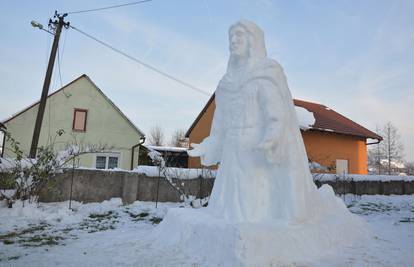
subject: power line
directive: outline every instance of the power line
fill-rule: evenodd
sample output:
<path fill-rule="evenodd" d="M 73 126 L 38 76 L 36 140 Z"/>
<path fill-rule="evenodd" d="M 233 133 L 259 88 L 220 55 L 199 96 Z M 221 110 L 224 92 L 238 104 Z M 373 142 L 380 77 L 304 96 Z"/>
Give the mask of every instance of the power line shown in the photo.
<path fill-rule="evenodd" d="M 75 27 L 71 25 L 70 26 L 71 28 L 75 30 L 89 38 L 114 51 L 135 62 L 163 76 L 176 82 L 189 88 L 205 95 L 210 96 L 211 94 L 186 82 L 185 82 L 166 73 L 134 57 L 129 55 L 122 51 L 86 33 Z"/>
<path fill-rule="evenodd" d="M 60 57 L 61 57 L 59 50 L 61 49 L 58 47 L 57 55 L 58 71 L 60 82 L 60 86 L 63 87 L 62 77 L 61 72 L 61 66 L 60 59 L 61 61 Z"/>
<path fill-rule="evenodd" d="M 140 0 L 142 1 L 138 1 L 126 3 L 123 4 L 110 6 L 98 8 L 93 9 L 81 10 L 69 12 L 66 13 L 68 14 L 76 14 L 81 13 L 92 12 L 104 10 L 116 8 L 122 7 L 139 4 L 152 1 L 153 0 Z"/>

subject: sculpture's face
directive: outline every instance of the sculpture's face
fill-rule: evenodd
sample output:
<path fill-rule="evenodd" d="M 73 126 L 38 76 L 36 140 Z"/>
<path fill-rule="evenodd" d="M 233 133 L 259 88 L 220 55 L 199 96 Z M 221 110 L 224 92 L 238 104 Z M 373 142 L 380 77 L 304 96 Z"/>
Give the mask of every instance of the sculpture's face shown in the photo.
<path fill-rule="evenodd" d="M 243 28 L 239 26 L 236 26 L 231 29 L 229 34 L 230 52 L 232 56 L 245 57 L 249 56 L 248 55 L 248 45 L 249 47 L 248 40 L 248 33 Z"/>

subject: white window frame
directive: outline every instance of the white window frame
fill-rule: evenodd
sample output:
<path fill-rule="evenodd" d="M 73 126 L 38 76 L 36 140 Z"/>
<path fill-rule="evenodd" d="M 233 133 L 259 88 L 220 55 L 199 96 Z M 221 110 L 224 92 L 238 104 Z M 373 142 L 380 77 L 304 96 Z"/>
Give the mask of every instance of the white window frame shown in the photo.
<path fill-rule="evenodd" d="M 109 157 L 117 157 L 118 159 L 118 166 L 115 168 L 120 168 L 121 162 L 121 153 L 119 152 L 107 152 L 103 153 L 96 153 L 94 159 L 94 166 L 97 170 L 97 165 L 96 167 L 97 161 L 97 157 L 106 157 L 105 164 L 105 168 L 103 169 L 107 170 L 110 168 L 108 168 L 109 162 Z"/>

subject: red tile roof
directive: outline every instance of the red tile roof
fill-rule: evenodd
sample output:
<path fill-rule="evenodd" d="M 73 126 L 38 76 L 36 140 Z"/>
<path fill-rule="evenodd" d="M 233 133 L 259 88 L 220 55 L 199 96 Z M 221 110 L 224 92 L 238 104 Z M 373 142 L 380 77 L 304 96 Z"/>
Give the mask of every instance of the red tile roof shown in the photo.
<path fill-rule="evenodd" d="M 315 118 L 315 124 L 311 128 L 311 130 L 327 131 L 342 134 L 374 139 L 382 140 L 382 137 L 369 130 L 331 109 L 323 105 L 319 104 L 296 99 L 294 99 L 295 106 L 304 108 L 313 113 Z M 206 111 L 209 105 L 214 101 L 215 95 L 213 94 L 205 106 L 196 119 L 190 127 L 186 133 L 186 137 L 188 137 L 203 115 Z"/>
<path fill-rule="evenodd" d="M 319 104 L 296 99 L 294 99 L 295 106 L 301 107 L 306 109 L 314 114 L 315 119 L 315 123 L 311 128 L 315 130 L 330 131 L 337 133 L 356 136 L 375 139 L 382 140 L 382 137 L 367 129 L 333 110 L 323 105 Z"/>

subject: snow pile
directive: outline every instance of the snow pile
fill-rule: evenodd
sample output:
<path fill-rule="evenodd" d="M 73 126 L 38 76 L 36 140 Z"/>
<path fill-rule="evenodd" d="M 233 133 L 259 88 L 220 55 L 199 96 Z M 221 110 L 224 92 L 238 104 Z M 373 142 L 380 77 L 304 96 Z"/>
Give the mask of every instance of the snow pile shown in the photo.
<path fill-rule="evenodd" d="M 405 181 L 410 182 L 414 181 L 414 176 L 400 175 L 364 175 L 350 174 L 343 176 L 345 175 L 329 174 L 313 174 L 314 180 L 321 181 L 321 182 L 330 181 L 342 180 L 349 181 L 378 181 L 382 182 L 399 181 Z"/>
<path fill-rule="evenodd" d="M 223 235 L 213 232 L 209 235 L 203 235 L 205 231 L 201 228 L 193 230 L 201 237 L 189 246 L 195 246 L 193 254 L 184 256 L 179 246 L 164 252 L 165 244 L 160 247 L 147 237 L 153 231 L 159 231 L 149 218 L 163 218 L 169 209 L 179 207 L 178 203 L 158 203 L 158 208 L 155 208 L 155 203 L 138 201 L 126 206 L 119 206 L 119 199 L 104 202 L 85 204 L 75 203 L 76 211 L 68 211 L 68 202 L 54 203 L 42 203 L 38 206 L 25 206 L 24 217 L 8 216 L 10 209 L 0 206 L 0 235 L 32 229 L 42 225 L 47 226 L 45 230 L 38 230 L 28 235 L 34 237 L 56 235 L 66 237 L 59 245 L 35 247 L 25 246 L 21 239 L 14 239 L 16 243 L 7 245 L 0 241 L 0 266 L 145 266 L 249 266 L 235 263 L 238 258 L 224 253 L 229 250 L 227 238 L 229 233 L 224 232 L 225 223 L 217 228 Z M 291 256 L 294 260 L 288 264 L 274 264 L 273 266 L 339 267 L 360 266 L 368 267 L 387 266 L 412 266 L 414 246 L 414 195 L 396 196 L 365 196 L 345 195 L 344 200 L 350 207 L 351 211 L 366 219 L 377 237 L 348 247 L 319 259 L 310 258 L 302 265 L 295 257 L 296 248 L 290 250 Z M 112 222 L 112 228 L 95 232 L 80 229 L 82 217 L 90 222 L 89 214 L 106 213 L 111 210 L 117 218 L 95 221 L 99 225 L 105 224 L 106 220 Z M 202 252 L 211 247 L 203 247 L 201 251 L 196 251 L 206 239 L 217 247 L 217 254 L 201 257 Z M 233 233 L 245 238 L 251 237 L 255 243 L 271 226 L 267 225 L 257 237 L 248 236 L 244 230 Z M 272 247 L 264 247 L 263 249 L 279 248 L 283 250 L 284 239 L 273 240 Z M 246 254 L 240 246 L 240 240 L 232 244 L 240 250 L 239 260 Z M 305 232 L 295 232 L 291 234 L 298 238 L 297 243 L 301 242 L 302 236 Z M 213 257 L 218 255 L 220 248 L 225 250 L 221 254 L 223 264 L 219 265 L 220 260 Z M 172 227 L 169 241 L 178 234 Z M 196 220 L 200 222 L 205 218 L 191 217 L 190 221 Z M 33 209 L 41 209 L 41 215 Z M 312 251 L 313 247 L 308 244 L 308 249 Z M 68 235 L 63 234 L 63 230 L 68 231 Z M 338 227 L 337 232 L 344 233 Z M 139 215 L 146 215 L 145 220 Z M 296 229 L 291 224 L 291 230 Z M 188 210 L 187 207 L 179 210 Z"/>
<path fill-rule="evenodd" d="M 14 158 L 0 158 L 0 171 L 6 171 L 16 167 L 17 165 L 16 161 L 18 160 Z M 22 168 L 30 168 L 34 163 L 35 165 L 36 161 L 35 159 L 23 158 L 20 163 Z"/>
<path fill-rule="evenodd" d="M 54 203 L 36 203 L 25 201 L 23 202 L 18 200 L 13 204 L 13 208 L 7 208 L 5 201 L 0 202 L 0 232 L 7 231 L 17 227 L 19 228 L 26 227 L 31 224 L 35 224 L 44 221 L 55 224 L 62 225 L 77 223 L 81 221 L 86 217 L 92 213 L 100 214 L 116 208 L 122 205 L 122 200 L 119 198 L 114 198 L 110 200 L 99 203 L 93 203 L 83 204 L 76 201 L 72 201 L 72 210 L 69 209 L 69 201 Z"/>
<path fill-rule="evenodd" d="M 311 262 L 316 261 L 333 253 L 338 253 L 346 247 L 354 245 L 355 241 L 368 236 L 365 223 L 356 216 L 348 213 L 345 206 L 339 198 L 332 199 L 332 188 L 324 185 L 320 191 L 325 201 L 325 207 L 320 207 L 321 213 L 309 220 L 298 222 L 292 222 L 280 220 L 276 221 L 230 223 L 223 219 L 211 216 L 206 210 L 172 209 L 168 212 L 164 220 L 147 242 L 152 244 L 151 249 L 157 250 L 161 254 L 180 254 L 182 258 L 190 258 L 200 266 L 280 266 L 295 264 L 306 266 Z M 334 210 L 328 208 L 341 207 L 342 210 Z M 216 245 L 219 240 L 220 246 Z"/>
<path fill-rule="evenodd" d="M 315 118 L 313 112 L 310 112 L 306 109 L 302 107 L 295 106 L 295 109 L 299 124 L 300 129 L 305 130 L 307 130 L 311 128 L 315 123 Z"/>

